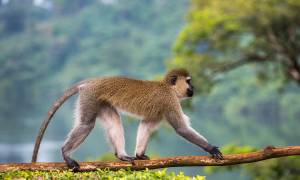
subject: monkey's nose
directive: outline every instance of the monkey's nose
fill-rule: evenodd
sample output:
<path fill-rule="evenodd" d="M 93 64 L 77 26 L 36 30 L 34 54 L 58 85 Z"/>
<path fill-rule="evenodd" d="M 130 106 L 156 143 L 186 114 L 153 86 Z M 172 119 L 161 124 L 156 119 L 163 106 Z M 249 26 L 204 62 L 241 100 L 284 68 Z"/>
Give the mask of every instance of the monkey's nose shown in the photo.
<path fill-rule="evenodd" d="M 192 97 L 194 93 L 193 94 L 193 89 L 192 88 L 188 88 L 187 91 L 187 95 L 188 97 Z"/>

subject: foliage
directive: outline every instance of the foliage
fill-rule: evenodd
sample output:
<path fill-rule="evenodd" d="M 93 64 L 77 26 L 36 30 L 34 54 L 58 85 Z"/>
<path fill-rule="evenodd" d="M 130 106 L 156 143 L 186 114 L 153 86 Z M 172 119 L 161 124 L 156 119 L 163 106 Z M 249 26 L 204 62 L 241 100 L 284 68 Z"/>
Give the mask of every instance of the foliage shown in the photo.
<path fill-rule="evenodd" d="M 205 167 L 204 170 L 206 173 L 211 174 L 219 172 L 230 171 L 241 168 L 244 173 L 248 174 L 251 179 L 260 180 L 272 180 L 274 179 L 279 180 L 283 180 L 287 179 L 291 180 L 295 180 L 299 179 L 300 175 L 299 166 L 300 168 L 300 161 L 299 157 L 293 156 L 288 157 L 271 159 L 254 163 L 242 165 L 229 166 L 220 168 L 221 167 Z M 256 151 L 257 149 L 250 146 L 236 146 L 234 143 L 229 145 L 225 146 L 221 149 L 225 154 L 230 153 L 243 153 Z"/>
<path fill-rule="evenodd" d="M 7 4 L 0 5 L 0 129 L 0 161 L 26 161 L 30 159 L 32 143 L 42 120 L 52 102 L 71 84 L 79 80 L 93 76 L 112 75 L 118 74 L 148 79 L 158 77 L 165 72 L 164 60 L 171 56 L 170 46 L 184 22 L 182 18 L 186 11 L 187 1 L 183 0 L 161 1 L 133 0 L 75 0 L 71 2 L 66 0 L 46 0 L 51 3 L 47 7 L 34 5 L 32 0 L 11 0 Z M 187 16 L 187 22 L 174 45 L 174 56 L 168 66 L 183 66 L 192 71 L 193 81 L 198 91 L 211 93 L 194 97 L 194 101 L 184 101 L 193 108 L 184 111 L 191 117 L 192 126 L 209 140 L 213 144 L 221 147 L 225 144 L 233 143 L 261 148 L 268 144 L 279 146 L 299 144 L 300 108 L 300 86 L 289 82 L 288 63 L 286 63 L 286 54 L 275 52 L 267 41 L 264 30 L 270 27 L 285 46 L 295 44 L 291 49 L 297 48 L 299 41 L 299 0 L 230 1 L 204 0 L 198 1 L 192 0 L 190 10 Z M 72 98 L 58 111 L 48 129 L 42 146 L 40 159 L 47 156 L 47 161 L 61 161 L 60 145 L 72 125 Z M 162 157 L 180 155 L 208 155 L 202 149 L 179 138 L 171 128 L 160 128 L 148 146 L 147 155 L 156 154 Z M 84 143 L 74 154 L 74 158 L 80 160 L 95 159 L 103 154 L 103 159 L 113 158 L 112 154 L 104 154 L 110 150 L 98 128 L 92 132 Z M 137 121 L 123 121 L 126 134 L 126 149 L 129 153 L 134 151 Z M 257 54 L 261 57 L 272 54 L 266 62 L 252 62 L 242 57 L 248 53 Z M 285 27 L 292 24 L 296 27 L 295 40 L 284 41 L 288 35 Z M 198 173 L 200 168 L 179 168 L 187 173 Z M 56 141 L 47 151 L 45 147 L 47 140 Z M 218 179 L 226 179 L 226 173 L 222 173 Z M 256 64 L 239 68 L 236 68 L 249 63 Z M 7 145 L 7 149 L 1 147 Z"/>
<path fill-rule="evenodd" d="M 137 0 L 131 1 L 113 1 L 109 3 L 93 0 L 84 1 L 76 0 L 71 3 L 65 0 L 49 0 L 50 6 L 46 8 L 34 4 L 32 0 L 12 0 L 5 4 L 0 6 L 0 95 L 1 99 L 0 106 L 0 120 L 11 119 L 1 130 L 4 134 L 8 134 L 15 129 L 29 130 L 38 124 L 32 122 L 40 122 L 51 103 L 69 86 L 76 81 L 95 76 L 120 74 L 142 78 L 153 78 L 152 74 L 164 72 L 164 60 L 171 54 L 170 45 L 184 21 L 178 21 L 183 15 L 187 3 L 182 0 L 163 2 L 153 1 L 149 2 Z M 11 139 L 1 136 L 2 141 L 19 141 L 23 139 L 32 140 L 33 136 L 29 137 L 27 132 L 14 133 L 24 135 Z M 67 112 L 57 116 L 63 119 L 72 112 Z M 13 110 L 18 108 L 18 114 Z"/>
<path fill-rule="evenodd" d="M 246 64 L 252 63 L 256 63 L 255 69 L 257 77 L 262 80 L 272 80 L 280 78 L 283 82 L 292 81 L 300 83 L 300 61 L 299 63 L 300 41 L 300 1 L 292 0 L 264 0 L 266 1 L 254 0 L 245 1 L 243 0 L 226 1 L 218 0 L 192 0 L 191 7 L 187 17 L 187 24 L 178 36 L 174 46 L 174 56 L 169 66 L 183 66 L 191 70 L 196 78 L 194 80 L 202 92 L 208 92 L 213 85 L 219 80 L 220 76 L 226 72 Z"/>
<path fill-rule="evenodd" d="M 255 0 L 246 1 L 240 0 L 229 1 L 213 0 L 192 0 L 187 17 L 187 23 L 177 38 L 173 48 L 173 56 L 168 63 L 169 67 L 185 67 L 191 71 L 196 89 L 201 94 L 193 103 L 193 107 L 198 110 L 193 114 L 192 119 L 202 119 L 193 123 L 194 127 L 198 127 L 208 137 L 213 137 L 212 141 L 220 144 L 235 143 L 257 147 L 262 147 L 268 144 L 281 145 L 298 144 L 299 133 L 295 128 L 299 126 L 299 101 L 300 63 L 299 59 L 300 45 L 300 19 L 300 2 L 293 0 L 267 0 L 263 1 Z M 290 171 L 295 172 L 293 168 L 297 167 L 292 158 L 284 158 L 288 163 L 289 159 L 293 165 L 285 167 L 279 165 L 283 159 L 266 161 L 278 168 L 273 170 L 269 164 L 262 162 L 258 169 L 250 165 L 243 169 L 250 177 L 255 178 L 261 177 L 267 179 L 279 173 L 277 177 L 287 178 L 298 175 L 296 173 L 286 176 Z M 232 170 L 236 172 L 236 167 L 209 168 L 205 168 L 207 172 L 214 172 L 215 169 Z M 226 151 L 233 152 L 240 149 L 230 145 Z"/>
<path fill-rule="evenodd" d="M 103 154 L 98 158 L 96 160 L 103 161 L 113 161 L 117 160 L 116 156 L 111 152 L 108 152 Z M 89 161 L 90 160 L 94 160 L 96 159 L 86 159 Z"/>
<path fill-rule="evenodd" d="M 300 161 L 299 157 L 294 156 L 292 157 L 280 158 L 272 159 L 267 161 L 261 162 L 255 163 L 257 164 L 247 165 L 245 168 L 247 174 L 254 179 L 259 180 L 271 180 L 275 179 L 280 180 L 287 180 L 285 179 L 292 180 L 299 180 L 300 176 L 300 168 L 299 170 L 300 165 Z"/>
<path fill-rule="evenodd" d="M 52 171 L 48 172 L 40 171 L 14 171 L 4 172 L 0 173 L 0 179 L 23 179 L 21 178 L 28 179 L 105 179 L 109 180 L 122 179 L 141 179 L 145 180 L 152 179 L 161 179 L 184 180 L 190 180 L 188 179 L 197 180 L 204 180 L 205 178 L 204 176 L 200 176 L 192 177 L 187 176 L 182 172 L 175 174 L 174 172 L 168 173 L 167 169 L 155 171 L 146 169 L 142 171 L 120 170 L 116 171 L 104 170 L 99 170 L 92 172 L 86 172 L 74 173 L 70 171 Z"/>
<path fill-rule="evenodd" d="M 244 67 L 231 73 L 223 83 L 219 83 L 207 96 L 200 96 L 194 99 L 193 104 L 195 111 L 191 117 L 193 126 L 208 137 L 217 144 L 223 144 L 234 143 L 244 145 L 248 145 L 259 148 L 269 145 L 279 146 L 294 145 L 299 144 L 297 139 L 300 138 L 297 128 L 300 124 L 299 117 L 300 104 L 299 91 L 299 87 L 295 86 L 287 86 L 281 91 L 277 91 L 280 85 L 279 81 L 260 86 L 253 74 L 250 68 Z M 234 77 L 237 80 L 233 81 Z"/>

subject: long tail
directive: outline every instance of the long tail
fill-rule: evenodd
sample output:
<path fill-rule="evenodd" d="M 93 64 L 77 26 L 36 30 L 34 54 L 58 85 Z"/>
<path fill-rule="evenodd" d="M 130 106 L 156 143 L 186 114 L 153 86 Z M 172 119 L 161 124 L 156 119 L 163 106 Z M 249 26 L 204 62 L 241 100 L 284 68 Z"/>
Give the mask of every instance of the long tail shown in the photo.
<path fill-rule="evenodd" d="M 37 161 L 37 157 L 40 145 L 42 139 L 46 129 L 51 119 L 55 113 L 64 102 L 70 97 L 75 94 L 79 91 L 79 86 L 84 83 L 82 82 L 75 85 L 64 92 L 63 96 L 62 96 L 58 99 L 55 102 L 50 109 L 40 128 L 39 133 L 36 139 L 32 157 L 32 162 L 36 162 Z"/>

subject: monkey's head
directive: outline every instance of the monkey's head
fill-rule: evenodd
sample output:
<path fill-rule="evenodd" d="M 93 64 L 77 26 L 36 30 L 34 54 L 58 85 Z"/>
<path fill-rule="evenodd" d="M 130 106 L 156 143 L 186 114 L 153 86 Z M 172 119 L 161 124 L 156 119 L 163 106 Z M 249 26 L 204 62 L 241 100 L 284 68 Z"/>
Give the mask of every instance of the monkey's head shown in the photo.
<path fill-rule="evenodd" d="M 164 80 L 164 81 L 173 88 L 176 93 L 177 97 L 181 99 L 189 97 L 192 97 L 194 93 L 194 88 L 191 82 L 191 78 L 189 75 L 188 71 L 184 69 L 173 69 L 166 74 Z"/>

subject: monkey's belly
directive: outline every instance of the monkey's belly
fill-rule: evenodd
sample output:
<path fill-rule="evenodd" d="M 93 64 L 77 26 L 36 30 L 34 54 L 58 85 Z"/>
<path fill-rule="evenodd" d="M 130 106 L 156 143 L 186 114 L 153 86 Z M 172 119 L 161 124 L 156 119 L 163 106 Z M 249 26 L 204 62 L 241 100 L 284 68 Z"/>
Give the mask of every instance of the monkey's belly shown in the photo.
<path fill-rule="evenodd" d="M 118 112 L 122 114 L 127 115 L 134 118 L 141 120 L 145 118 L 144 117 L 139 115 L 125 110 L 120 108 L 117 108 Z"/>

